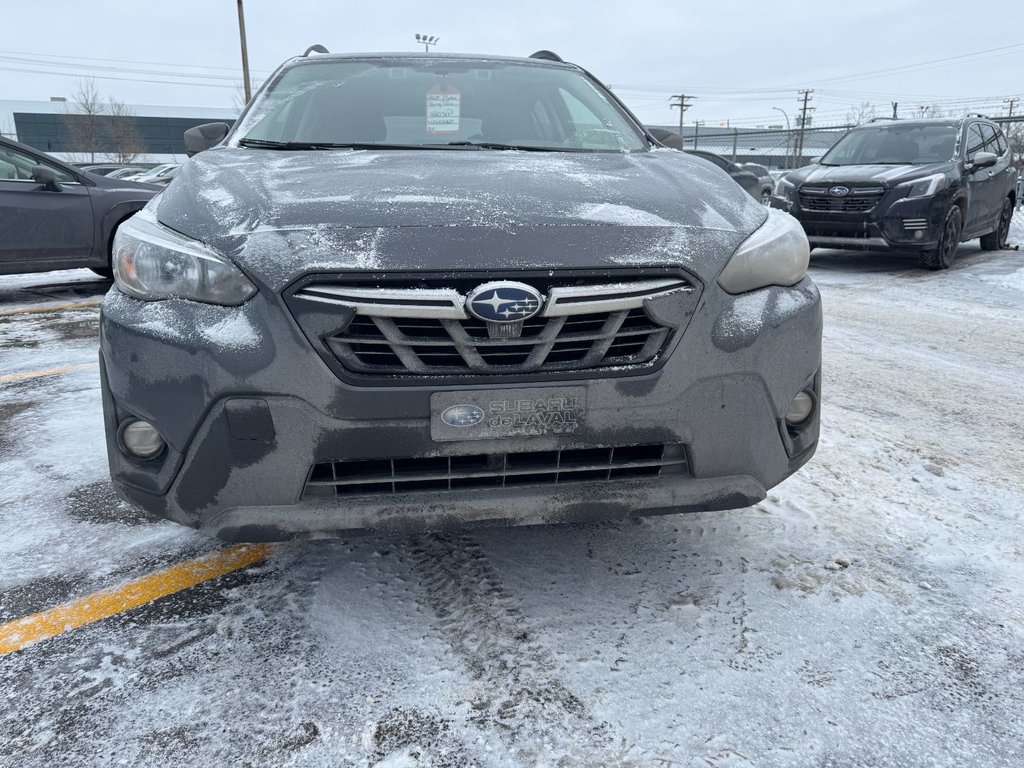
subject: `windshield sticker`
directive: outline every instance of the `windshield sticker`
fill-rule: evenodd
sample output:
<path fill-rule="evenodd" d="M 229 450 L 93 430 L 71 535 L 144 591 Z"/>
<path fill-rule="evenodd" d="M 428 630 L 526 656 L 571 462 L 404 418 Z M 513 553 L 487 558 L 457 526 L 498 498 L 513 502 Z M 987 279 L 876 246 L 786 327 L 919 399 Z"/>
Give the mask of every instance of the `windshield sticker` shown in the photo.
<path fill-rule="evenodd" d="M 426 94 L 426 129 L 428 133 L 437 134 L 459 133 L 460 128 L 461 95 L 458 89 L 451 85 L 439 86 L 432 87 Z"/>

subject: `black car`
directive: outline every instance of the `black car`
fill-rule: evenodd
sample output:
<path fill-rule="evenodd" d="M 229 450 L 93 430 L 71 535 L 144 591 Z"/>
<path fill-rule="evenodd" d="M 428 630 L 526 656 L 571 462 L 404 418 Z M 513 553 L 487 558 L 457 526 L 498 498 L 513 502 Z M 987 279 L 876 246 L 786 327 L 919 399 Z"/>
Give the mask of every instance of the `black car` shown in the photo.
<path fill-rule="evenodd" d="M 980 237 L 982 249 L 993 250 L 1004 247 L 1017 196 L 1017 176 L 1008 142 L 997 124 L 979 115 L 960 119 L 890 120 L 874 122 L 855 129 L 839 140 L 817 163 L 788 174 L 778 182 L 772 204 L 787 211 L 802 222 L 811 246 L 863 249 L 892 249 L 917 252 L 923 267 L 943 270 L 951 265 L 960 242 Z"/>
<path fill-rule="evenodd" d="M 139 210 L 163 188 L 113 179 L 83 171 L 28 146 L 5 138 L 0 138 L 0 274 L 7 274 L 87 267 L 104 276 L 111 277 L 110 254 L 114 234 L 119 224 Z"/>
<path fill-rule="evenodd" d="M 805 274 L 810 251 L 798 221 L 755 202 L 714 165 L 658 145 L 621 103 L 586 71 L 547 54 L 526 58 L 415 54 L 302 56 L 285 63 L 254 97 L 234 128 L 214 123 L 187 131 L 185 144 L 196 152 L 157 199 L 120 228 L 114 244 L 115 286 L 105 297 L 101 323 L 101 382 L 110 469 L 118 492 L 148 511 L 237 540 L 316 536 L 369 528 L 400 530 L 614 518 L 749 506 L 811 458 L 819 433 L 821 309 L 818 291 Z"/>
<path fill-rule="evenodd" d="M 763 165 L 752 163 L 744 163 L 739 166 L 743 170 L 753 172 L 758 178 L 761 185 L 761 192 L 760 199 L 765 205 L 769 204 L 775 187 L 775 180 L 768 169 Z"/>
<path fill-rule="evenodd" d="M 723 170 L 755 199 L 763 203 L 767 203 L 768 199 L 764 194 L 764 186 L 760 177 L 750 169 L 738 165 L 715 153 L 699 150 L 692 150 L 686 149 L 686 153 L 699 157 L 712 163 Z"/>

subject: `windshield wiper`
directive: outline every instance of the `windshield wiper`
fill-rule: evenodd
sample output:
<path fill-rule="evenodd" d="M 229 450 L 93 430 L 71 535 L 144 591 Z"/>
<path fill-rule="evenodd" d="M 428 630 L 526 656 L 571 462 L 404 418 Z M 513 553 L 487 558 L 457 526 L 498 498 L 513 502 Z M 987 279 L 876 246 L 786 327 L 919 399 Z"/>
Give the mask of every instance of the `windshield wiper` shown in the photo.
<path fill-rule="evenodd" d="M 473 141 L 451 141 L 442 146 L 461 147 L 468 147 L 484 149 L 503 150 L 544 151 L 559 151 L 553 148 L 509 144 L 493 142 Z"/>
<path fill-rule="evenodd" d="M 243 138 L 238 141 L 240 146 L 254 148 L 262 148 L 284 150 L 310 150 L 333 149 L 420 149 L 418 145 L 409 145 L 360 142 L 348 143 L 316 142 L 281 141 L 250 138 Z"/>

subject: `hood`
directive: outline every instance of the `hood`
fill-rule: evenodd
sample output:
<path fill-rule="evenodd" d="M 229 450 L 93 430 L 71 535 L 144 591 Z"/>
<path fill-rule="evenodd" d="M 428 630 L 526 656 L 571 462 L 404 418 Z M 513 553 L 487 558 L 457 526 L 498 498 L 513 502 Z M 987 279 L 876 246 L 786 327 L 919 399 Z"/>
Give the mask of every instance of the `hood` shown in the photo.
<path fill-rule="evenodd" d="M 186 164 L 160 197 L 156 215 L 164 225 L 214 246 L 244 267 L 275 283 L 301 273 L 321 269 L 423 270 L 513 268 L 596 268 L 629 264 L 690 264 L 698 257 L 720 268 L 732 250 L 765 220 L 765 211 L 719 169 L 670 149 L 639 153 L 565 153 L 474 150 L 351 150 L 283 152 L 236 147 L 205 151 Z"/>
<path fill-rule="evenodd" d="M 787 175 L 787 180 L 795 184 L 876 184 L 891 187 L 903 182 L 939 173 L 949 173 L 951 164 L 947 162 L 922 165 L 854 165 L 836 166 L 814 165 L 794 171 Z"/>

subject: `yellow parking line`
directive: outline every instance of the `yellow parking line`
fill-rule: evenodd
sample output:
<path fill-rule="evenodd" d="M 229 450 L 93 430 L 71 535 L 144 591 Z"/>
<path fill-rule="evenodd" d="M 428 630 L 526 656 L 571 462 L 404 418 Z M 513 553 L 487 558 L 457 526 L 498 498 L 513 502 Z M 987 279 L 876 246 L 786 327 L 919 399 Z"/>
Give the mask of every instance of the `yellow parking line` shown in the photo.
<path fill-rule="evenodd" d="M 108 589 L 38 613 L 0 625 L 0 656 L 19 650 L 32 643 L 59 635 L 82 626 L 117 614 L 204 582 L 249 566 L 266 559 L 275 549 L 269 544 L 242 544 L 228 547 L 195 560 L 187 561 L 147 575 L 118 587 Z"/>
<path fill-rule="evenodd" d="M 0 312 L 0 317 L 28 314 L 52 312 L 63 310 L 98 306 L 102 304 L 102 300 L 91 301 L 53 305 L 48 305 Z"/>
<path fill-rule="evenodd" d="M 98 362 L 91 362 L 50 369 L 0 375 L 0 384 L 20 381 L 43 377 L 59 375 L 97 366 Z"/>

